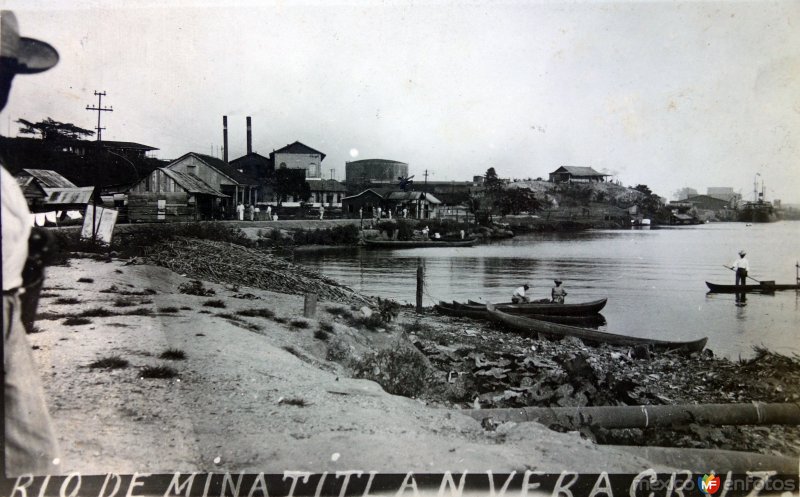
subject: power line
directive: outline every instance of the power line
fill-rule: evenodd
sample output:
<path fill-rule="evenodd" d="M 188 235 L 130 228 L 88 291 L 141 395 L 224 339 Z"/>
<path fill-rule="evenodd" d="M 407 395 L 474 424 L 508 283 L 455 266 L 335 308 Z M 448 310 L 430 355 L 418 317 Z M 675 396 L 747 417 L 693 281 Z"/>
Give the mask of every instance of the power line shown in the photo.
<path fill-rule="evenodd" d="M 101 136 L 102 130 L 106 128 L 101 127 L 101 113 L 106 111 L 110 112 L 113 111 L 113 107 L 102 107 L 102 97 L 106 95 L 105 91 L 102 92 L 94 91 L 94 95 L 98 97 L 98 103 L 96 107 L 92 107 L 87 104 L 86 110 L 97 111 L 97 127 L 95 128 L 97 131 L 97 140 L 98 142 L 102 141 Z"/>

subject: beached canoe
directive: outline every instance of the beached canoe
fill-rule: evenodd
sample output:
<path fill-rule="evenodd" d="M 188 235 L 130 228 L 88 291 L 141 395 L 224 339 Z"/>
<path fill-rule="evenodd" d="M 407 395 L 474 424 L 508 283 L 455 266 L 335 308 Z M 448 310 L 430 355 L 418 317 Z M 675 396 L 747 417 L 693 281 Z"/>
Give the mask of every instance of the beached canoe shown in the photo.
<path fill-rule="evenodd" d="M 762 293 L 771 293 L 775 291 L 788 290 L 796 290 L 800 289 L 800 284 L 777 284 L 770 282 L 764 282 L 761 284 L 752 284 L 744 285 L 744 291 L 751 293 L 759 292 Z M 705 281 L 710 292 L 717 293 L 734 293 L 742 291 L 742 287 L 734 285 L 717 284 Z"/>
<path fill-rule="evenodd" d="M 479 306 L 470 306 L 458 303 L 459 302 L 447 303 L 440 300 L 439 304 L 434 306 L 435 310 L 441 314 L 450 316 L 477 319 L 489 320 L 491 319 L 485 305 Z M 526 316 L 536 319 L 558 323 L 567 324 L 571 324 L 594 327 L 598 327 L 607 323 L 603 315 L 594 313 L 589 315 L 568 316 L 538 314 L 526 314 Z"/>
<path fill-rule="evenodd" d="M 364 239 L 365 246 L 369 248 L 401 249 L 439 247 L 471 247 L 478 241 L 477 238 L 468 238 L 470 239 L 456 240 L 411 240 L 407 241 L 393 240 L 369 239 Z"/>
<path fill-rule="evenodd" d="M 501 311 L 489 304 L 487 310 L 493 320 L 510 328 L 524 333 L 535 334 L 542 337 L 559 339 L 570 336 L 578 338 L 588 344 L 605 344 L 623 346 L 635 346 L 642 345 L 656 351 L 678 351 L 690 353 L 702 351 L 706 344 L 707 337 L 698 340 L 687 342 L 668 341 L 635 337 L 605 332 L 579 327 L 547 322 L 526 317 L 512 315 Z"/>
<path fill-rule="evenodd" d="M 504 303 L 494 304 L 496 308 L 508 313 L 530 315 L 534 314 L 545 315 L 572 316 L 583 316 L 595 314 L 604 308 L 607 302 L 607 298 L 580 303 L 571 303 L 559 304 L 548 301 L 542 302 L 535 302 L 520 304 Z M 473 303 L 470 300 L 470 304 L 461 304 L 477 308 L 481 308 L 487 304 Z"/>

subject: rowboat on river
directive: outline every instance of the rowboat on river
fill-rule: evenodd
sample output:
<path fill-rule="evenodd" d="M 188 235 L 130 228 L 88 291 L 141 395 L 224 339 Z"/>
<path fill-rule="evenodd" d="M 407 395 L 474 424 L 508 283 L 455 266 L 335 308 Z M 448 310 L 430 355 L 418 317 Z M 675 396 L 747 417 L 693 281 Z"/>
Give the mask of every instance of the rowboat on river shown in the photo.
<path fill-rule="evenodd" d="M 365 246 L 369 248 L 402 249 L 440 247 L 471 247 L 478 241 L 477 238 L 467 238 L 469 239 L 443 240 L 445 239 L 437 240 L 433 239 L 427 240 L 410 240 L 406 241 L 398 240 L 364 239 Z"/>
<path fill-rule="evenodd" d="M 449 303 L 441 301 L 434 306 L 435 310 L 441 314 L 456 317 L 464 317 L 474 319 L 480 319 L 489 320 L 490 317 L 485 305 L 478 306 L 461 304 L 457 302 Z M 607 324 L 605 318 L 600 314 L 595 313 L 587 315 L 524 314 L 525 316 L 546 321 L 565 324 L 577 324 L 586 326 L 597 327 Z"/>
<path fill-rule="evenodd" d="M 506 303 L 502 303 L 494 304 L 496 308 L 505 312 L 513 314 L 522 314 L 527 315 L 532 314 L 547 315 L 570 316 L 583 316 L 595 314 L 604 308 L 607 302 L 607 298 L 597 299 L 597 300 L 578 303 L 553 303 L 548 300 L 520 304 Z M 469 303 L 460 305 L 478 309 L 483 309 L 486 304 L 473 301 L 469 301 Z"/>

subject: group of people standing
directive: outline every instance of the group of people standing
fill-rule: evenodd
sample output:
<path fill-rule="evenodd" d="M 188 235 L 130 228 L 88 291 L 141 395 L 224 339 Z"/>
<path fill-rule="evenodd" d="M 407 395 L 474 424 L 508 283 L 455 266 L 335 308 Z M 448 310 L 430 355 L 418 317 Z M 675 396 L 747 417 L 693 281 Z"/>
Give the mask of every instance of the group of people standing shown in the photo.
<path fill-rule="evenodd" d="M 554 282 L 555 286 L 551 290 L 551 298 L 550 302 L 553 303 L 564 304 L 567 293 L 562 285 L 563 281 L 560 279 L 555 279 Z M 523 303 L 530 303 L 531 301 L 526 293 L 530 288 L 529 284 L 525 284 L 515 289 L 512 295 L 512 303 L 516 304 Z"/>
<path fill-rule="evenodd" d="M 247 220 L 251 221 L 255 221 L 257 216 L 260 218 L 261 209 L 252 204 L 244 204 L 240 202 L 234 207 L 234 212 L 235 214 L 233 219 L 241 221 Z M 225 204 L 220 204 L 217 210 L 217 214 L 221 220 L 229 219 Z M 271 205 L 266 207 L 266 220 L 277 220 L 277 214 L 273 214 Z"/>

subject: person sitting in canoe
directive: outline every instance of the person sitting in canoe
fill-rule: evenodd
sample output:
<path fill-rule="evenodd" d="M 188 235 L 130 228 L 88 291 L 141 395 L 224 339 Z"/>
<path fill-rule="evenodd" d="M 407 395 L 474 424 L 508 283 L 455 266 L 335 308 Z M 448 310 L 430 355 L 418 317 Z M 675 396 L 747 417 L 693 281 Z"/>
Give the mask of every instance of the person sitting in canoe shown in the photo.
<path fill-rule="evenodd" d="M 554 280 L 555 285 L 551 291 L 551 297 L 552 303 L 564 304 L 565 298 L 567 294 L 565 290 L 561 285 L 563 280 L 557 279 Z"/>
<path fill-rule="evenodd" d="M 525 284 L 515 289 L 512 295 L 512 300 L 511 298 L 513 304 L 525 303 L 529 303 L 530 301 L 529 297 L 526 296 L 526 292 L 529 288 L 529 284 Z"/>

